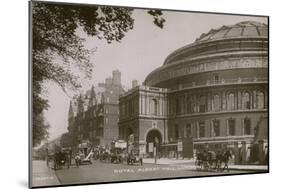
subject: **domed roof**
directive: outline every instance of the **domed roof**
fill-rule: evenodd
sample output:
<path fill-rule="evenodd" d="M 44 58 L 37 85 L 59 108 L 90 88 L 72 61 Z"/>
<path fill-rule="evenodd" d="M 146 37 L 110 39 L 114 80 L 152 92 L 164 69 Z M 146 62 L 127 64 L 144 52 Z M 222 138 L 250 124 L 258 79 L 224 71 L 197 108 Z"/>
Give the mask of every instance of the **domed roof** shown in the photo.
<path fill-rule="evenodd" d="M 226 38 L 245 37 L 267 37 L 268 35 L 268 25 L 263 23 L 252 21 L 243 21 L 245 22 L 240 22 L 234 25 L 228 26 L 223 26 L 217 29 L 211 29 L 208 33 L 204 33 L 198 38 L 197 38 L 195 42 L 200 42 Z"/>

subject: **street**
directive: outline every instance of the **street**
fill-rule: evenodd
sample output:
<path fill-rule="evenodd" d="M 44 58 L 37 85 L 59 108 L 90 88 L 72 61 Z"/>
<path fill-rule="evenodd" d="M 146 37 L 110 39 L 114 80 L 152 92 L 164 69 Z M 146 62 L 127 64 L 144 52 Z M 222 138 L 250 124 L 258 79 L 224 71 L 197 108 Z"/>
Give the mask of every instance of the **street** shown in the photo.
<path fill-rule="evenodd" d="M 78 168 L 72 165 L 69 169 L 65 168 L 57 171 L 56 172 L 57 177 L 61 184 L 68 184 L 91 183 L 109 182 L 116 181 L 123 181 L 151 179 L 163 178 L 182 177 L 189 177 L 199 176 L 227 174 L 249 173 L 252 171 L 245 171 L 235 170 L 220 172 L 215 172 L 198 171 L 194 169 L 193 162 L 181 164 L 164 165 L 145 163 L 142 166 L 136 165 L 119 164 L 105 163 L 98 161 L 93 161 L 93 164 L 89 165 L 82 165 Z"/>

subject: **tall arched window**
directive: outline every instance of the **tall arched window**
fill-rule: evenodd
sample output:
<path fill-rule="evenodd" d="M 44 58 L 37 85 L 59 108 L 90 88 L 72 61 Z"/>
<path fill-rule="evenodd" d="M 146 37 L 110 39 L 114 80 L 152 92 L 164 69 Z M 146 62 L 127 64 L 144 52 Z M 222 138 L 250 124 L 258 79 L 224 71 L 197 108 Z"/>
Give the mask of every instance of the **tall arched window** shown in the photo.
<path fill-rule="evenodd" d="M 205 123 L 206 122 L 202 121 L 200 122 L 199 123 L 199 138 L 201 138 L 205 137 Z"/>
<path fill-rule="evenodd" d="M 199 112 L 206 112 L 206 97 L 204 96 L 200 96 L 199 101 Z"/>
<path fill-rule="evenodd" d="M 264 97 L 264 93 L 262 92 L 258 92 L 257 95 L 257 108 L 259 109 L 263 109 L 264 107 L 264 101 L 265 101 Z"/>
<path fill-rule="evenodd" d="M 214 83 L 219 83 L 219 78 L 218 74 L 215 74 L 213 78 L 214 78 Z"/>
<path fill-rule="evenodd" d="M 227 110 L 234 110 L 235 108 L 235 104 L 234 93 L 229 93 L 227 97 Z"/>
<path fill-rule="evenodd" d="M 244 135 L 250 135 L 251 133 L 251 120 L 249 118 L 245 118 L 244 121 L 243 129 Z"/>
<path fill-rule="evenodd" d="M 213 110 L 215 111 L 219 111 L 220 109 L 220 96 L 218 95 L 214 95 L 213 100 Z"/>
<path fill-rule="evenodd" d="M 156 99 L 152 99 L 151 102 L 151 114 L 153 115 L 157 115 L 157 100 Z"/>
<path fill-rule="evenodd" d="M 250 94 L 248 92 L 244 92 L 242 98 L 242 105 L 243 109 L 250 109 Z"/>
<path fill-rule="evenodd" d="M 177 98 L 175 101 L 176 114 L 179 115 L 181 112 L 181 107 L 180 100 Z"/>
<path fill-rule="evenodd" d="M 220 121 L 218 120 L 213 120 L 213 133 L 215 137 L 218 136 L 220 136 Z"/>
<path fill-rule="evenodd" d="M 236 125 L 235 127 L 236 122 L 235 124 L 235 119 L 231 119 L 233 118 L 229 119 L 228 120 L 228 135 L 233 136 L 235 136 L 235 132 L 236 128 L 235 129 Z"/>

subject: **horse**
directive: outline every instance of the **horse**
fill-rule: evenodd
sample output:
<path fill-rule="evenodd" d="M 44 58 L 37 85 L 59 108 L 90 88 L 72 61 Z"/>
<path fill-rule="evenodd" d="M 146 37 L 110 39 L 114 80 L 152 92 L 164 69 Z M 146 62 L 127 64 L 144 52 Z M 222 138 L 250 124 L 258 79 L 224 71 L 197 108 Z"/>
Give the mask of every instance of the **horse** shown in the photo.
<path fill-rule="evenodd" d="M 205 153 L 199 152 L 196 153 L 196 158 L 195 165 L 197 168 L 198 169 L 202 170 L 200 169 L 204 168 L 204 162 L 208 161 L 207 160 L 207 157 Z"/>
<path fill-rule="evenodd" d="M 232 156 L 229 150 L 226 150 L 225 152 L 218 155 L 217 158 L 219 163 L 218 164 L 218 169 L 220 169 L 220 170 L 224 171 L 226 168 L 229 172 L 228 167 L 229 169 L 228 165 L 229 161 L 232 157 Z M 221 165 L 223 163 L 224 165 L 222 169 L 221 169 Z"/>
<path fill-rule="evenodd" d="M 207 169 L 212 168 L 213 165 L 216 165 L 217 162 L 216 157 L 216 153 L 212 151 L 210 151 L 204 150 L 203 152 L 199 152 L 195 155 L 197 156 L 195 164 L 201 171 L 201 169 L 205 170 L 209 170 Z"/>
<path fill-rule="evenodd" d="M 218 162 L 219 162 L 217 157 L 217 153 L 213 151 L 208 151 L 207 154 L 207 159 L 208 167 L 211 168 L 215 168 L 215 170 L 218 166 Z"/>

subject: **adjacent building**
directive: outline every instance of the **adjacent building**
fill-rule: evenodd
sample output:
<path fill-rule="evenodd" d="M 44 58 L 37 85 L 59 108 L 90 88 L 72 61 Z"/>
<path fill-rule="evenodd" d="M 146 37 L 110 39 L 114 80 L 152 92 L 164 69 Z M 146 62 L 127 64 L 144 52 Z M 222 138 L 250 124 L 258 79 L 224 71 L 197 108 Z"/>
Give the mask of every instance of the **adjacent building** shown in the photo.
<path fill-rule="evenodd" d="M 118 126 L 119 112 L 119 108 L 118 104 L 119 96 L 125 92 L 121 84 L 121 72 L 117 70 L 114 70 L 111 77 L 106 78 L 104 83 L 99 83 L 97 87 L 92 86 L 92 88 L 84 94 L 74 97 L 72 101 L 70 102 L 68 118 L 68 130 L 67 137 L 65 137 L 70 144 L 68 145 L 74 148 L 85 148 L 91 146 L 96 146 L 100 145 L 105 146 L 110 144 L 112 140 L 118 139 L 119 133 Z"/>

